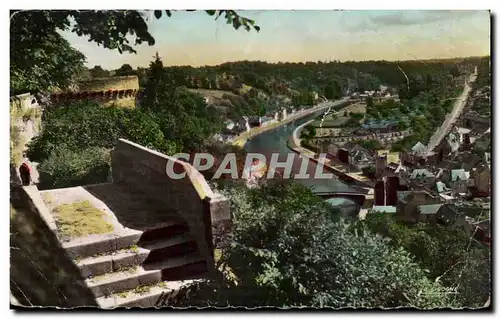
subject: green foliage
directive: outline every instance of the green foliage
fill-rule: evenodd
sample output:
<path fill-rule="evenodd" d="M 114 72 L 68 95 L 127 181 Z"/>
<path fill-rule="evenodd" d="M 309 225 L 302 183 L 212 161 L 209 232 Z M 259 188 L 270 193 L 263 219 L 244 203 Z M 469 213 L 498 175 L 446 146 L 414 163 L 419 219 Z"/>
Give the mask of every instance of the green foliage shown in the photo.
<path fill-rule="evenodd" d="M 451 295 L 459 307 L 482 307 L 488 298 L 490 292 L 489 288 L 490 282 L 490 253 L 488 248 L 477 243 L 470 238 L 462 227 L 434 225 L 420 223 L 412 226 L 396 222 L 393 216 L 381 214 L 369 214 L 365 220 L 357 224 L 359 230 L 368 230 L 391 238 L 390 244 L 395 247 L 402 247 L 413 255 L 415 260 L 424 268 L 428 270 L 427 275 L 430 280 L 441 282 L 444 286 L 456 289 L 457 294 Z"/>
<path fill-rule="evenodd" d="M 367 108 L 372 108 L 374 105 L 373 98 L 369 96 L 367 97 L 366 98 L 366 102 Z"/>
<path fill-rule="evenodd" d="M 119 69 L 115 70 L 115 76 L 124 76 L 137 75 L 136 71 L 128 64 L 123 64 Z"/>
<path fill-rule="evenodd" d="M 144 91 L 144 97 L 141 103 L 141 108 L 150 111 L 154 114 L 166 140 L 173 142 L 177 146 L 179 150 L 189 151 L 201 149 L 209 140 L 212 136 L 223 128 L 223 123 L 218 113 L 215 108 L 207 106 L 203 99 L 199 96 L 190 92 L 184 88 L 176 88 L 171 75 L 166 71 L 160 58 L 157 55 L 156 58 L 151 64 L 147 72 L 148 81 Z"/>
<path fill-rule="evenodd" d="M 382 149 L 383 147 L 380 141 L 378 140 L 357 140 L 352 142 L 355 143 L 369 150 L 373 150 L 371 151 Z"/>
<path fill-rule="evenodd" d="M 376 170 L 376 168 L 372 166 L 365 166 L 367 167 L 363 167 L 362 170 L 363 175 L 364 175 L 371 178 L 375 176 Z"/>
<path fill-rule="evenodd" d="M 10 39 L 10 94 L 13 95 L 21 93 L 46 91 L 50 89 L 66 87 L 74 82 L 78 74 L 82 70 L 85 59 L 83 54 L 70 46 L 69 42 L 60 35 L 56 30 L 55 22 L 46 18 L 39 19 L 41 11 L 24 11 L 11 14 Z"/>
<path fill-rule="evenodd" d="M 313 126 L 309 125 L 302 130 L 301 134 L 301 138 L 306 139 L 304 140 L 309 141 L 316 137 L 316 130 Z"/>
<path fill-rule="evenodd" d="M 96 78 L 106 77 L 110 76 L 110 72 L 106 70 L 105 70 L 99 65 L 97 65 L 90 69 L 89 72 L 91 76 L 91 77 Z"/>
<path fill-rule="evenodd" d="M 358 113 L 352 112 L 349 114 L 350 118 L 354 119 L 355 121 L 359 121 L 363 119 L 364 117 L 364 113 Z"/>
<path fill-rule="evenodd" d="M 149 32 L 144 12 L 135 10 L 11 10 L 10 44 L 11 66 L 11 94 L 23 93 L 27 91 L 36 92 L 51 90 L 55 87 L 64 88 L 71 84 L 83 67 L 84 57 L 80 52 L 71 47 L 67 41 L 59 34 L 57 30 L 70 30 L 80 36 L 88 36 L 90 41 L 109 49 L 115 49 L 121 52 L 136 52 L 129 40 L 128 36 L 133 35 L 135 39 L 135 45 L 139 45 L 145 42 L 151 45 L 155 45 L 155 40 Z M 227 21 L 236 29 L 242 26 L 248 31 L 252 29 L 260 30 L 253 20 L 240 16 L 233 10 L 206 10 L 207 14 L 218 17 L 224 15 Z M 155 18 L 161 18 L 161 11 L 155 11 Z M 167 16 L 171 15 L 170 11 L 166 10 Z"/>
<path fill-rule="evenodd" d="M 40 176 L 40 182 L 37 186 L 41 189 L 61 188 L 92 184 L 106 182 L 110 171 L 110 153 L 108 149 L 97 147 L 90 147 L 76 151 L 61 146 L 56 148 L 50 153 L 49 157 L 39 164 L 38 169 Z"/>
<path fill-rule="evenodd" d="M 93 102 L 82 101 L 74 104 L 60 106 L 46 111 L 42 132 L 30 142 L 27 155 L 33 161 L 42 162 L 46 159 L 59 147 L 63 147 L 75 152 L 91 147 L 97 147 L 111 149 L 119 138 L 125 138 L 142 145 L 166 152 L 172 152 L 173 145 L 165 140 L 159 125 L 154 117 L 146 112 L 138 109 L 123 109 L 115 107 L 103 107 Z"/>
<path fill-rule="evenodd" d="M 398 129 L 398 131 L 404 131 L 408 129 L 409 127 L 407 122 L 405 121 L 399 121 L 397 125 Z"/>
<path fill-rule="evenodd" d="M 340 84 L 336 81 L 332 81 L 334 82 L 328 85 L 324 88 L 324 96 L 329 100 L 334 100 L 338 99 L 342 97 L 342 88 Z"/>
<path fill-rule="evenodd" d="M 331 207 L 312 194 L 307 188 L 288 181 L 269 182 L 260 189 L 249 190 L 232 186 L 222 191 L 231 201 L 231 210 L 233 214 L 233 244 L 224 253 L 222 258 L 231 268 L 238 281 L 238 287 L 226 289 L 210 295 L 210 300 L 225 305 L 265 306 L 368 307 L 386 307 L 409 306 L 428 308 L 450 305 L 448 298 L 439 291 L 440 286 L 426 279 L 423 271 L 413 263 L 407 253 L 400 249 L 393 250 L 382 237 L 357 233 L 335 217 L 338 212 L 332 212 Z"/>

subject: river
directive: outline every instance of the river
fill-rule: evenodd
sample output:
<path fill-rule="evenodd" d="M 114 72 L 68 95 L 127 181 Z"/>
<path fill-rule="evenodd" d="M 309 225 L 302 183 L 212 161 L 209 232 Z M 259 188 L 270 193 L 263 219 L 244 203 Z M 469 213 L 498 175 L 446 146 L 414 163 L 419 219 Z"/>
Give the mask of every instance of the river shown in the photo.
<path fill-rule="evenodd" d="M 248 153 L 259 153 L 265 155 L 268 163 L 270 159 L 271 154 L 278 154 L 279 162 L 285 162 L 289 154 L 294 154 L 294 161 L 292 167 L 292 173 L 298 173 L 302 164 L 302 157 L 288 148 L 287 142 L 296 127 L 322 114 L 323 110 L 318 112 L 301 118 L 287 124 L 282 125 L 272 130 L 258 135 L 247 141 L 244 147 Z M 310 178 L 306 179 L 297 179 L 298 182 L 311 188 L 313 192 L 345 192 L 356 191 L 352 187 L 338 180 L 336 176 L 332 179 L 322 179 L 314 178 L 315 172 L 317 168 L 317 164 L 310 160 L 307 167 L 307 172 Z M 336 198 L 326 201 L 335 206 L 341 206 L 347 208 L 354 208 L 355 204 L 348 199 Z M 320 172 L 328 173 L 326 170 Z"/>

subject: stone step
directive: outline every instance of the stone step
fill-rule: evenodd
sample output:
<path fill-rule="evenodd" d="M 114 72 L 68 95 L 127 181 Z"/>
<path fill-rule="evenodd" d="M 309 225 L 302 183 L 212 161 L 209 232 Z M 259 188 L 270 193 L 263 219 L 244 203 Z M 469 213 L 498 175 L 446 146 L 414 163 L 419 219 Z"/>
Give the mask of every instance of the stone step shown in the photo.
<path fill-rule="evenodd" d="M 85 282 L 96 298 L 99 297 L 106 296 L 128 290 L 134 289 L 139 286 L 157 283 L 161 281 L 161 269 L 144 270 L 141 266 L 131 269 L 108 273 L 98 276 L 86 279 Z"/>
<path fill-rule="evenodd" d="M 189 232 L 189 228 L 187 224 L 179 221 L 171 220 L 172 221 L 167 221 L 163 223 L 157 224 L 152 228 L 144 230 L 142 235 L 140 239 L 141 242 L 153 241 L 162 239 L 168 237 L 174 236 Z"/>
<path fill-rule="evenodd" d="M 181 256 L 133 268 L 116 272 L 107 273 L 99 276 L 86 279 L 86 283 L 93 293 L 96 298 L 134 289 L 141 286 L 154 284 L 166 279 L 172 280 L 172 278 L 183 279 L 201 273 L 203 269 L 206 269 L 206 262 L 199 257 L 198 253 L 192 253 L 190 254 Z"/>
<path fill-rule="evenodd" d="M 141 265 L 148 256 L 149 251 L 140 247 L 132 246 L 130 248 L 113 252 L 107 254 L 90 257 L 84 259 L 76 260 L 75 262 L 84 277 L 95 276 L 111 272 L 116 272 L 124 268 Z"/>
<path fill-rule="evenodd" d="M 202 281 L 203 279 L 196 278 L 198 279 L 193 279 L 178 281 L 163 281 L 153 285 L 140 287 L 136 289 L 104 297 L 97 298 L 96 300 L 100 308 L 107 309 L 111 309 L 123 307 L 139 307 L 143 308 L 167 306 L 164 304 L 168 296 L 175 294 L 176 291 Z"/>
<path fill-rule="evenodd" d="M 191 253 L 196 251 L 197 247 L 195 241 L 189 233 L 185 233 L 179 235 L 164 239 L 156 240 L 155 241 L 139 242 L 138 245 L 143 249 L 149 251 L 149 254 L 144 262 L 144 263 L 148 263 L 157 262 L 163 260 L 167 258 L 175 257 Z"/>
<path fill-rule="evenodd" d="M 143 232 L 139 231 L 128 229 L 120 232 L 120 233 L 97 235 L 93 235 L 86 237 L 80 238 L 67 242 L 63 242 L 62 245 L 68 254 L 72 259 L 81 259 L 108 253 L 127 248 L 137 243 Z"/>
<path fill-rule="evenodd" d="M 168 258 L 164 260 L 142 265 L 145 270 L 157 269 L 161 269 L 162 280 L 182 280 L 190 277 L 195 276 L 208 271 L 206 261 L 199 256 L 198 252 L 195 252 L 188 254 L 177 257 L 172 258 Z"/>

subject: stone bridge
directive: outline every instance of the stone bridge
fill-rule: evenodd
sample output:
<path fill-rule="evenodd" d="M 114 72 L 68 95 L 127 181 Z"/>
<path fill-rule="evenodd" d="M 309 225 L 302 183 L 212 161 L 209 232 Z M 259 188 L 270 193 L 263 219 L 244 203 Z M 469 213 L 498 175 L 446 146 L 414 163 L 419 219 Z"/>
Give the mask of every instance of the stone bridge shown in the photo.
<path fill-rule="evenodd" d="M 363 193 L 351 192 L 319 192 L 314 194 L 324 199 L 325 200 L 332 198 L 345 198 L 350 200 L 356 203 L 359 207 L 360 208 L 362 208 L 365 203 L 365 201 L 369 195 Z"/>

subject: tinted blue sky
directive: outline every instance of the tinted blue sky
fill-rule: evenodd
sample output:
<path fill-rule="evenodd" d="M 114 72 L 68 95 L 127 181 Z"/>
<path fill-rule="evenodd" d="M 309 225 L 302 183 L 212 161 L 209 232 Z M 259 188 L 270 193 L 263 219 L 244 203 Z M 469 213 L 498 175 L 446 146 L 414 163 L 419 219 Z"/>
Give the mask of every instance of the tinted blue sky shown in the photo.
<path fill-rule="evenodd" d="M 156 40 L 155 46 L 142 45 L 136 47 L 138 54 L 124 54 L 104 49 L 75 34 L 64 33 L 68 40 L 78 49 L 86 55 L 88 66 L 99 65 L 109 69 L 117 68 L 126 62 L 135 67 L 148 65 L 157 50 L 166 65 L 210 65 L 239 60 L 263 60 L 272 62 L 285 61 L 311 61 L 335 59 L 344 60 L 401 60 L 455 57 L 459 56 L 486 55 L 490 53 L 490 16 L 488 11 L 239 11 L 239 13 L 255 20 L 261 28 L 260 32 L 240 30 L 236 31 L 221 18 L 217 21 L 203 12 L 186 12 L 181 11 L 173 13 L 172 17 L 157 20 L 150 14 L 149 24 L 150 31 Z"/>

